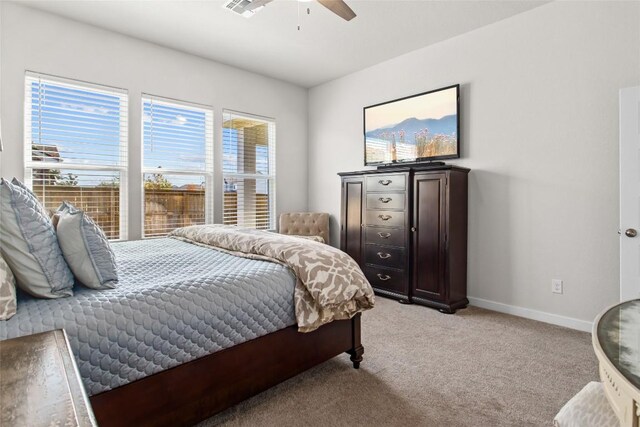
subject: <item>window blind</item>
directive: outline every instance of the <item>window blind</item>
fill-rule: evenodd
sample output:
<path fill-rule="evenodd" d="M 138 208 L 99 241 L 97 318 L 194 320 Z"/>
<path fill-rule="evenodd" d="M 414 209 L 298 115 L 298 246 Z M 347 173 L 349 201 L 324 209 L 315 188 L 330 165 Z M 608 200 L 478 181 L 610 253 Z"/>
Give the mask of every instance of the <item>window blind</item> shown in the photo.
<path fill-rule="evenodd" d="M 145 237 L 163 236 L 175 228 L 211 222 L 213 218 L 213 112 L 211 108 L 144 94 L 142 99 L 143 121 L 143 174 L 144 196 L 143 201 L 144 223 L 143 229 Z"/>
<path fill-rule="evenodd" d="M 276 182 L 275 159 L 275 123 L 273 119 L 225 110 L 223 114 L 223 158 L 224 204 L 223 220 L 224 224 L 234 225 L 262 229 L 275 229 L 275 186 Z"/>
<path fill-rule="evenodd" d="M 25 78 L 25 180 L 49 211 L 55 211 L 64 200 L 68 201 L 84 211 L 101 227 L 109 239 L 127 239 L 127 202 L 126 198 L 128 123 L 128 98 L 126 90 L 28 72 Z"/>

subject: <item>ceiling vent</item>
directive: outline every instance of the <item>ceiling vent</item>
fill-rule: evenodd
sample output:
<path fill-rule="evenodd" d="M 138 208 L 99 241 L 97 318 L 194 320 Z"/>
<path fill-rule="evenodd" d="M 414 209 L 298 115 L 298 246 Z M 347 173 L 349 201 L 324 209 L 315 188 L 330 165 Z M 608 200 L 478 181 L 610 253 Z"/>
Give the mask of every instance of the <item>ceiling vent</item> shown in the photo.
<path fill-rule="evenodd" d="M 242 16 L 248 18 L 254 15 L 255 13 L 263 8 L 265 2 L 257 0 L 228 0 L 223 4 L 223 8 L 233 12 Z"/>

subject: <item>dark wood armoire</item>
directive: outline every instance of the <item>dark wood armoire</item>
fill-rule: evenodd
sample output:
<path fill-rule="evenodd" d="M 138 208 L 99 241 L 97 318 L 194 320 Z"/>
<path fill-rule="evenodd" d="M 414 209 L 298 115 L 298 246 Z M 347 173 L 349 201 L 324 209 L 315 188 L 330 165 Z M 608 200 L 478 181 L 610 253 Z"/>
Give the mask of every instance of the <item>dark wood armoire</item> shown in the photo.
<path fill-rule="evenodd" d="M 469 304 L 466 293 L 467 259 L 467 206 L 469 169 L 448 165 L 415 165 L 354 172 L 340 173 L 342 180 L 341 235 L 341 248 L 358 262 L 377 294 L 397 299 L 402 302 L 422 304 L 450 313 Z"/>

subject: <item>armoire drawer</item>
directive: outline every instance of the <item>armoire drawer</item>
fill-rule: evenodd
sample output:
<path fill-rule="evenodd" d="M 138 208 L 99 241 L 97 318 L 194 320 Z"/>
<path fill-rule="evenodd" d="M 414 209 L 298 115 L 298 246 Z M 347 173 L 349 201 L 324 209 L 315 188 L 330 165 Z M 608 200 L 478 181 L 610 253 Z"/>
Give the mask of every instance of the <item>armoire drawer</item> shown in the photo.
<path fill-rule="evenodd" d="M 369 209 L 388 209 L 405 210 L 405 197 L 406 197 L 404 193 L 367 193 L 366 198 L 366 207 Z"/>
<path fill-rule="evenodd" d="M 393 270 L 382 268 L 366 266 L 363 270 L 372 287 L 383 289 L 399 293 L 406 294 L 408 291 L 407 277 L 404 271 Z"/>
<path fill-rule="evenodd" d="M 365 219 L 365 224 L 375 226 L 400 227 L 404 227 L 406 214 L 402 211 L 369 210 L 367 209 Z"/>
<path fill-rule="evenodd" d="M 381 175 L 367 176 L 366 181 L 366 191 L 369 192 L 392 191 L 402 191 L 406 190 L 407 179 L 405 174 L 391 174 L 389 175 Z"/>
<path fill-rule="evenodd" d="M 367 227 L 365 229 L 365 244 L 374 244 L 404 247 L 405 245 L 405 238 L 406 232 L 405 228 L 389 228 Z"/>
<path fill-rule="evenodd" d="M 404 248 L 394 248 L 375 245 L 365 245 L 365 264 L 373 264 L 393 268 L 404 269 L 406 264 L 406 253 Z"/>

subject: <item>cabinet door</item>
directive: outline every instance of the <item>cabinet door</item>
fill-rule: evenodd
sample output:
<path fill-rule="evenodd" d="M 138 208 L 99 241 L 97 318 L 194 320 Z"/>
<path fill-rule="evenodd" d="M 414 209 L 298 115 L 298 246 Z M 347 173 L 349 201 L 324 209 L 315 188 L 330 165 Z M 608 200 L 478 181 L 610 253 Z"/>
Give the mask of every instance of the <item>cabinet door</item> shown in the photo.
<path fill-rule="evenodd" d="M 414 195 L 412 232 L 413 258 L 413 268 L 412 295 L 419 298 L 424 298 L 432 300 L 442 300 L 446 299 L 444 277 L 445 262 L 446 202 L 446 173 L 417 173 L 414 177 Z"/>
<path fill-rule="evenodd" d="M 341 249 L 348 254 L 360 265 L 362 265 L 363 221 L 363 209 L 364 181 L 363 177 L 354 177 L 352 178 L 344 178 L 342 184 L 342 201 L 341 224 Z"/>

